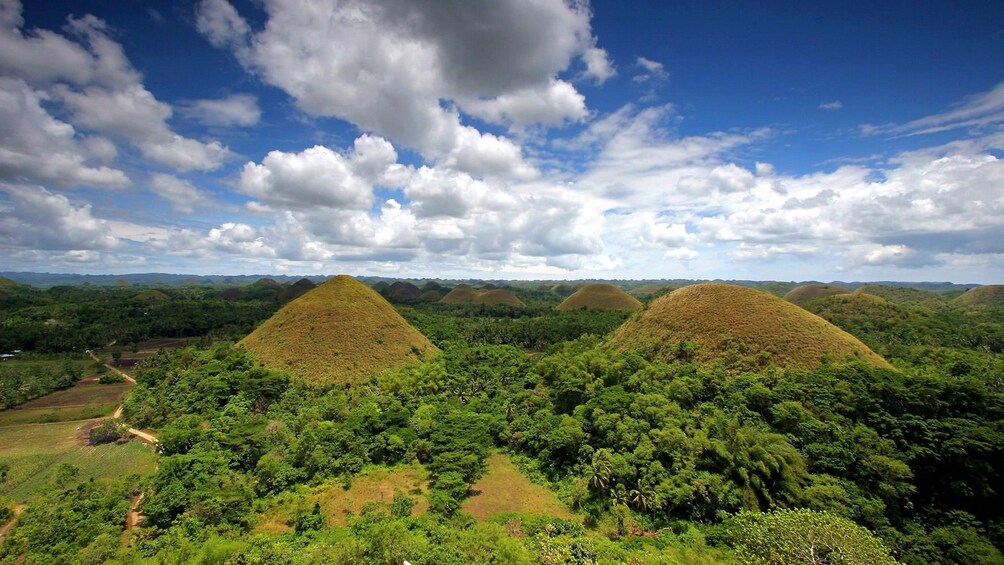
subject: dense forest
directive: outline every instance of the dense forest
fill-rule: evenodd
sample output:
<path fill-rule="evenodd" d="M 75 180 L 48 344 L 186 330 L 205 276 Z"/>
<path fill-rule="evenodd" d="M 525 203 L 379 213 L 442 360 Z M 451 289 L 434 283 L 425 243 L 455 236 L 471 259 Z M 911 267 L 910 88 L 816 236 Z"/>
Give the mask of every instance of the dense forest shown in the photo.
<path fill-rule="evenodd" d="M 171 289 L 165 301 L 136 299 L 137 290 L 56 288 L 3 309 L 5 347 L 51 352 L 161 336 L 211 336 L 200 344 L 158 353 L 136 367 L 137 384 L 124 404 L 123 421 L 158 433 L 158 465 L 152 476 L 82 482 L 68 465 L 23 512 L 0 548 L 0 562 L 328 563 L 775 563 L 808 562 L 802 553 L 810 546 L 824 563 L 1001 563 L 1004 534 L 999 488 L 1004 461 L 1004 317 L 995 309 L 967 312 L 884 303 L 879 311 L 832 299 L 814 301 L 806 307 L 860 339 L 894 365 L 894 369 L 841 361 L 809 369 L 708 367 L 692 362 L 692 344 L 680 342 L 676 359 L 652 358 L 646 351 L 612 349 L 603 339 L 630 315 L 615 311 L 554 311 L 562 296 L 542 291 L 520 292 L 527 308 L 495 305 L 408 304 L 396 309 L 443 352 L 437 356 L 385 372 L 353 386 L 315 386 L 263 365 L 232 342 L 280 306 L 270 297 L 227 300 L 205 289 Z M 464 510 L 493 453 L 504 453 L 534 482 L 547 488 L 569 509 L 572 517 L 509 513 L 478 521 Z M 331 483 L 346 491 L 372 468 L 404 469 L 417 466 L 429 473 L 422 493 L 402 491 L 335 524 L 307 494 Z M 124 517 L 139 492 L 144 525 L 124 544 L 120 539 Z M 292 507 L 284 533 L 264 533 L 256 526 L 283 503 Z"/>

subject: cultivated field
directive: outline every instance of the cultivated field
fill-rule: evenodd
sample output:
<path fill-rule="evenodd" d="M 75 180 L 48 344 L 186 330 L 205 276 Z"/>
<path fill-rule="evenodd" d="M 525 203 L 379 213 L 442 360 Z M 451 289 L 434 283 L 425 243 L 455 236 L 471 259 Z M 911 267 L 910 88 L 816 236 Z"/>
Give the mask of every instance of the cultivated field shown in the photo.
<path fill-rule="evenodd" d="M 155 467 L 155 456 L 149 446 L 136 442 L 90 446 L 86 445 L 86 430 L 95 420 L 9 426 L 0 428 L 0 459 L 9 462 L 10 468 L 7 482 L 0 486 L 0 495 L 8 497 L 17 502 L 23 501 L 52 477 L 57 467 L 65 462 L 79 468 L 81 479 L 114 477 L 135 474 L 143 475 L 152 472 Z"/>
<path fill-rule="evenodd" d="M 0 427 L 23 424 L 63 422 L 88 419 L 111 415 L 121 401 L 124 394 L 132 385 L 128 383 L 114 384 L 99 384 L 97 377 L 90 377 L 67 389 L 57 391 L 7 410 L 0 412 Z"/>

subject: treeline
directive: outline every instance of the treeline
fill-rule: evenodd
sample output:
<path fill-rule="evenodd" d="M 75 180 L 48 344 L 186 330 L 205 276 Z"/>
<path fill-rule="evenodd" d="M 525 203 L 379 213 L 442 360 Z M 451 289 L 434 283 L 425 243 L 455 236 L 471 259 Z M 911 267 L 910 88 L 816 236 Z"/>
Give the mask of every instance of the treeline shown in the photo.
<path fill-rule="evenodd" d="M 10 408 L 58 390 L 70 387 L 82 378 L 82 371 L 80 363 L 67 359 L 62 362 L 46 362 L 12 361 L 0 363 L 0 410 Z"/>
<path fill-rule="evenodd" d="M 153 338 L 212 336 L 216 338 L 238 338 L 249 332 L 281 306 L 275 298 L 263 299 L 251 294 L 245 299 L 227 300 L 221 298 L 218 290 L 195 288 L 174 289 L 170 291 L 83 287 L 54 287 L 45 291 L 36 292 L 18 302 L 5 303 L 0 311 L 0 351 L 22 350 L 49 353 L 77 351 L 104 346 L 113 341 L 123 344 L 134 343 Z"/>

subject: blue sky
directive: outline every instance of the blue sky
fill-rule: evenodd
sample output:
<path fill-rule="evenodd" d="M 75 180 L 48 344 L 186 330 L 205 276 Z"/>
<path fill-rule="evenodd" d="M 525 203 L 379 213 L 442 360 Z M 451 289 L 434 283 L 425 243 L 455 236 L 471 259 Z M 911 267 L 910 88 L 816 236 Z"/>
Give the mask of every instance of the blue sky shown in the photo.
<path fill-rule="evenodd" d="M 502 278 L 743 278 L 789 280 L 943 280 L 999 284 L 1004 276 L 1004 7 L 995 3 L 600 2 L 568 4 L 558 0 L 497 2 L 169 1 L 0 2 L 0 261 L 6 270 L 100 273 L 159 271 L 194 273 L 325 273 Z"/>

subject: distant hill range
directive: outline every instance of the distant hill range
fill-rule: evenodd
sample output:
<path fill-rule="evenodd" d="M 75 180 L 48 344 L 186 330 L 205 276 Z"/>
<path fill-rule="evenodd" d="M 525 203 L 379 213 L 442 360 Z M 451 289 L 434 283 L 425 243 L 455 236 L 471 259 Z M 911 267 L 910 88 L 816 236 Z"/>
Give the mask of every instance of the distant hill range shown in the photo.
<path fill-rule="evenodd" d="M 776 281 L 681 279 L 641 279 L 637 280 L 611 279 L 554 280 L 454 279 L 383 277 L 358 276 L 358 280 L 371 286 L 383 280 L 389 285 L 395 282 L 408 282 L 425 290 L 431 282 L 452 288 L 461 283 L 488 289 L 493 286 L 531 289 L 535 290 L 543 286 L 567 285 L 567 296 L 580 286 L 591 283 L 611 283 L 633 294 L 634 288 L 649 291 L 664 287 L 676 288 L 687 285 L 704 282 L 718 282 L 760 289 L 781 296 L 800 286 L 814 284 L 830 284 L 854 290 L 866 285 L 909 288 L 937 292 L 963 292 L 981 285 L 937 282 L 860 281 L 856 282 L 834 281 Z M 23 272 L 0 272 L 0 276 L 21 284 L 25 284 L 40 288 L 64 285 L 122 286 L 126 285 L 159 287 L 188 285 L 211 286 L 237 286 L 248 285 L 267 277 L 279 283 L 290 284 L 305 278 L 317 284 L 329 279 L 331 275 L 274 275 L 266 274 L 244 275 L 204 275 L 157 273 L 104 274 L 98 275 L 84 274 Z"/>

